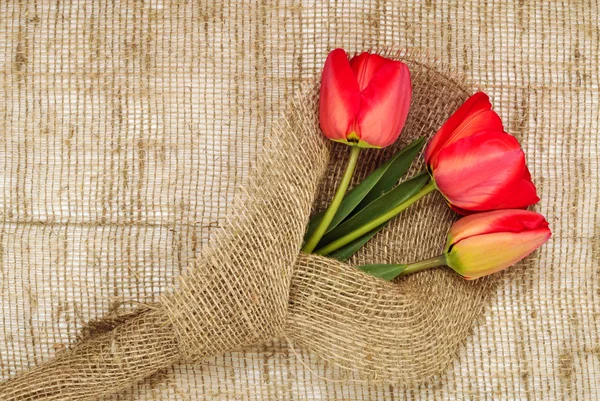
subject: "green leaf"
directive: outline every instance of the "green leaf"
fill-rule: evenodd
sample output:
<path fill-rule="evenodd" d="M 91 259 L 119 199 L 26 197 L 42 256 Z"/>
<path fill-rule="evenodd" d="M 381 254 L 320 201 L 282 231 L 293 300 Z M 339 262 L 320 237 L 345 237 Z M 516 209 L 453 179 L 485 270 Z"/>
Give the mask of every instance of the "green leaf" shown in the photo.
<path fill-rule="evenodd" d="M 406 147 L 398 152 L 384 164 L 373 172 L 360 183 L 346 194 L 331 223 L 328 229 L 330 231 L 337 226 L 347 217 L 353 212 L 355 213 L 383 193 L 388 192 L 408 169 L 416 156 L 424 145 L 424 138 L 421 137 L 411 143 Z M 310 220 L 304 240 L 310 237 L 320 222 L 325 212 L 324 211 L 314 216 Z M 364 199 L 372 199 L 367 202 Z"/>
<path fill-rule="evenodd" d="M 422 137 L 414 141 L 393 158 L 389 167 L 381 178 L 366 196 L 362 200 L 355 210 L 355 212 L 362 209 L 378 198 L 391 190 L 408 169 L 422 148 L 425 142 L 424 138 Z"/>
<path fill-rule="evenodd" d="M 346 261 L 364 245 L 378 232 L 384 227 L 387 223 L 382 225 L 368 233 L 358 238 L 352 242 L 326 256 L 343 262 Z"/>
<path fill-rule="evenodd" d="M 399 275 L 402 271 L 406 269 L 407 265 L 403 264 L 372 264 L 368 265 L 355 266 L 360 270 L 366 273 L 375 277 L 381 278 L 385 280 L 390 281 Z"/>
<path fill-rule="evenodd" d="M 423 172 L 409 180 L 402 183 L 392 190 L 376 199 L 359 212 L 348 219 L 325 235 L 322 239 L 317 248 L 318 249 L 351 232 L 365 225 L 380 216 L 386 213 L 414 195 L 426 184 L 429 179 L 429 175 L 425 172 Z"/>

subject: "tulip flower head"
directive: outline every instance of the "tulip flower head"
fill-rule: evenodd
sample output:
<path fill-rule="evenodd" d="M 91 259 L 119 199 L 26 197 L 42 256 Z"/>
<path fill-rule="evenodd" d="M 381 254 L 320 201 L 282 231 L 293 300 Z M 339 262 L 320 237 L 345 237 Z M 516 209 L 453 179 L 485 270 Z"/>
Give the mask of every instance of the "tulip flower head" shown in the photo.
<path fill-rule="evenodd" d="M 465 217 L 455 223 L 449 231 L 445 251 L 446 264 L 467 279 L 474 279 L 503 270 L 521 260 L 545 243 L 552 236 L 548 224 L 543 215 L 531 211 L 523 210 L 498 210 L 490 212 L 475 214 Z"/>
<path fill-rule="evenodd" d="M 398 137 L 406 121 L 412 94 L 412 88 L 408 67 L 402 62 L 385 58 L 377 54 L 363 53 L 348 60 L 345 50 L 335 49 L 328 56 L 324 66 L 320 92 L 320 126 L 325 136 L 332 140 L 363 148 L 380 148 L 392 144 Z"/>
<path fill-rule="evenodd" d="M 379 264 L 356 266 L 361 270 L 371 275 L 389 280 L 435 267 L 446 265 L 468 280 L 476 279 L 502 270 L 520 261 L 542 245 L 552 236 L 548 224 L 543 215 L 531 211 L 516 209 L 506 209 L 469 215 L 454 223 L 448 233 L 447 240 L 444 253 L 429 259 L 407 264 Z"/>
<path fill-rule="evenodd" d="M 525 163 L 525 156 L 517 140 L 504 131 L 500 118 L 491 108 L 491 104 L 487 95 L 482 91 L 470 97 L 446 122 L 431 140 L 425 152 L 425 160 L 429 171 L 437 187 L 455 211 L 462 214 L 500 209 L 524 208 L 539 201 L 530 173 Z"/>

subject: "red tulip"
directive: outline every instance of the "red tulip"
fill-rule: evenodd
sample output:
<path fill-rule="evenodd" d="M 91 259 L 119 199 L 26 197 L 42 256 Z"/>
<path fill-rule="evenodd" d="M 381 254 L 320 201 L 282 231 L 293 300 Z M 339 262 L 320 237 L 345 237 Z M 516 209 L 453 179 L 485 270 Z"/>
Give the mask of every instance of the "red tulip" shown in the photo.
<path fill-rule="evenodd" d="M 437 187 L 455 211 L 462 214 L 499 209 L 524 208 L 539 201 L 536 190 L 525 162 L 525 157 L 517 140 L 512 136 L 504 132 L 500 118 L 491 108 L 488 96 L 482 91 L 472 96 L 452 115 L 431 140 L 425 152 L 425 161 Z"/>
<path fill-rule="evenodd" d="M 544 244 L 552 236 L 547 222 L 541 214 L 525 210 L 499 210 L 490 212 L 476 214 L 465 217 L 455 223 L 450 229 L 446 246 L 445 255 L 446 264 L 467 279 L 475 279 L 504 269 L 516 263 Z"/>
<path fill-rule="evenodd" d="M 514 209 L 507 209 L 475 214 L 465 217 L 453 224 L 448 233 L 447 240 L 444 253 L 432 258 L 408 264 L 377 264 L 356 266 L 361 270 L 371 275 L 388 280 L 414 273 L 434 267 L 445 265 L 450 267 L 466 279 L 471 280 L 503 270 L 521 260 L 545 243 L 552 236 L 549 226 L 543 215 L 531 211 Z"/>
<path fill-rule="evenodd" d="M 405 123 L 410 105 L 412 90 L 408 67 L 404 63 L 382 57 L 376 54 L 363 53 L 354 57 L 349 62 L 344 49 L 334 49 L 328 56 L 324 66 L 320 92 L 320 125 L 324 135 L 333 140 L 364 148 L 369 147 L 378 148 L 390 145 L 397 139 Z"/>

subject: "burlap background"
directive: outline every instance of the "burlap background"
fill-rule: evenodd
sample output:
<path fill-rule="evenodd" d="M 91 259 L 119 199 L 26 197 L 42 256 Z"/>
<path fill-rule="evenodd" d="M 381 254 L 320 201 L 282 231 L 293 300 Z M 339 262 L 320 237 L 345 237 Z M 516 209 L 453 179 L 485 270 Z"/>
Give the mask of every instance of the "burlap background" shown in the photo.
<path fill-rule="evenodd" d="M 254 166 L 263 139 L 284 104 L 302 84 L 312 78 L 330 47 L 341 46 L 351 50 L 394 44 L 426 52 L 486 87 L 510 131 L 520 136 L 543 199 L 538 209 L 549 216 L 555 235 L 530 269 L 514 269 L 498 287 L 497 297 L 447 375 L 428 386 L 411 390 L 354 383 L 354 378 L 282 340 L 263 347 L 223 355 L 198 365 L 178 365 L 115 399 L 166 400 L 225 399 L 396 399 L 401 398 L 596 399 L 600 396 L 599 303 L 597 216 L 598 180 L 598 4 L 459 2 L 336 2 L 326 5 L 295 2 L 260 3 L 113 2 L 71 3 L 39 1 L 0 4 L 2 84 L 0 163 L 2 228 L 0 246 L 0 374 L 3 379 L 44 360 L 74 340 L 83 323 L 106 313 L 123 301 L 151 302 L 167 287 L 226 218 L 232 200 Z"/>

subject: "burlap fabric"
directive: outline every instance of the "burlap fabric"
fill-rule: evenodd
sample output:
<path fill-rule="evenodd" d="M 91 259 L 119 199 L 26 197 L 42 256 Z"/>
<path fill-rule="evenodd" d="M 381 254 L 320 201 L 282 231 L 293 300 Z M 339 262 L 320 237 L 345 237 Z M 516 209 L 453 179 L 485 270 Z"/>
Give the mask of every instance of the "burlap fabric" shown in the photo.
<path fill-rule="evenodd" d="M 401 398 L 598 399 L 598 248 L 597 235 L 598 21 L 596 4 L 515 3 L 469 2 L 336 3 L 329 5 L 294 3 L 244 4 L 236 2 L 221 4 L 152 1 L 145 3 L 9 3 L 0 5 L 4 52 L 2 178 L 1 296 L 0 369 L 4 379 L 35 365 L 43 365 L 0 387 L 4 398 L 27 394 L 35 399 L 76 399 L 65 387 L 83 395 L 127 385 L 114 377 L 140 378 L 162 365 L 166 369 L 115 399 L 175 400 L 200 399 L 396 399 Z M 403 141 L 421 132 L 429 135 L 471 89 L 447 70 L 458 70 L 486 87 L 509 130 L 521 138 L 543 199 L 538 209 L 550 217 L 555 239 L 527 263 L 495 282 L 467 283 L 440 269 L 390 284 L 367 278 L 346 265 L 297 256 L 298 236 L 316 192 L 325 194 L 315 205 L 321 208 L 336 177 L 336 166 L 325 167 L 327 150 L 316 134 L 311 81 L 331 46 L 355 50 L 397 43 L 429 53 L 427 60 L 444 59 L 434 67 L 411 63 L 415 76 L 415 105 Z M 376 238 L 353 262 L 410 260 L 437 252 L 452 214 L 433 196 Z M 88 326 L 85 344 L 64 352 L 86 323 L 124 304 L 147 304 L 142 312 Z M 414 384 L 444 370 L 494 287 L 497 296 L 447 374 L 418 388 Z M 189 301 L 165 291 L 175 277 L 190 264 L 194 268 L 176 287 L 197 302 L 189 313 L 177 306 Z M 240 301 L 201 328 L 187 324 L 211 314 L 223 299 Z M 103 363 L 114 368 L 102 381 L 78 381 Z M 305 80 L 309 97 L 297 98 L 281 124 L 274 123 Z M 58 367 L 40 387 L 39 372 L 55 353 Z M 363 175 L 386 154 L 372 152 L 363 158 Z M 278 191 L 257 197 L 265 188 L 302 189 L 294 199 Z M 206 355 L 255 342 L 259 345 L 203 359 Z M 183 355 L 199 363 L 166 368 Z M 257 231 L 266 218 L 278 235 Z M 144 341 L 111 341 L 123 332 Z M 60 362 L 81 354 L 78 369 Z M 282 168 L 254 171 L 272 160 Z M 261 342 L 278 332 L 282 340 Z M 224 255 L 223 241 L 235 245 Z M 269 320 L 255 319 L 267 309 Z M 275 282 L 283 284 L 268 288 L 260 285 Z M 280 302 L 288 291 L 290 304 Z M 334 147 L 332 161 L 341 159 Z"/>

